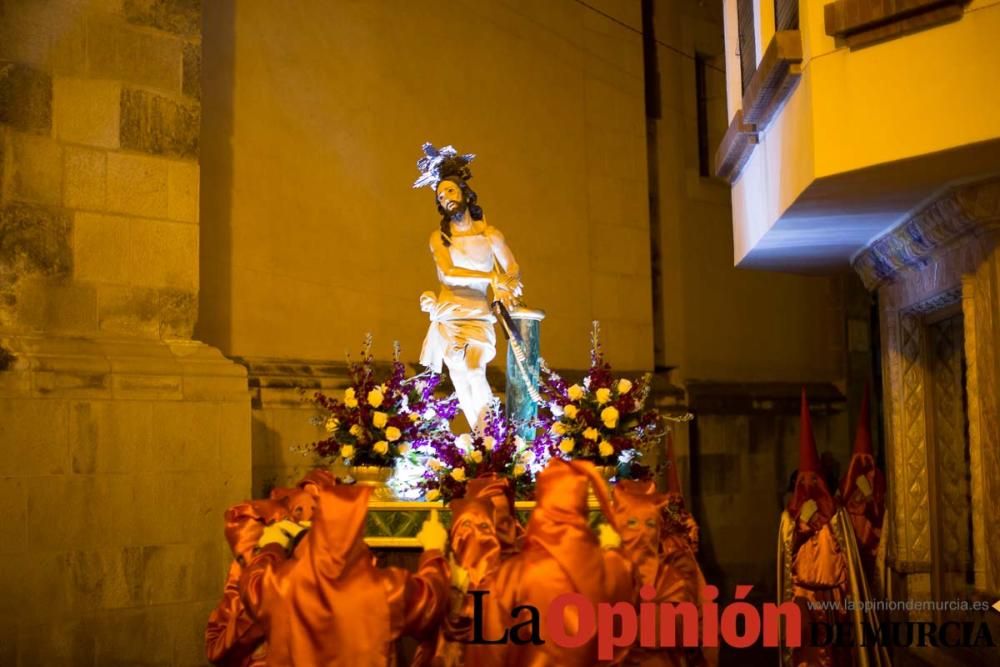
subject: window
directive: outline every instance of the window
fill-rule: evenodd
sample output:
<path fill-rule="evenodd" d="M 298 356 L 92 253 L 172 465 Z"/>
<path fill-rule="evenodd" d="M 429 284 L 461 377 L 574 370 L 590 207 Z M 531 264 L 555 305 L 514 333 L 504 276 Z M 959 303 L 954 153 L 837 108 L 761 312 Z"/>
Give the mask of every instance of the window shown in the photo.
<path fill-rule="evenodd" d="M 757 0 L 737 0 L 738 29 L 739 45 L 739 54 L 741 65 L 742 90 L 745 92 L 752 78 L 757 66 L 755 28 L 754 4 Z"/>
<path fill-rule="evenodd" d="M 774 0 L 775 31 L 799 30 L 799 0 Z"/>
<path fill-rule="evenodd" d="M 695 52 L 695 75 L 696 87 L 698 156 L 699 172 L 702 177 L 710 177 L 710 154 L 707 79 L 708 58 L 703 54 Z"/>

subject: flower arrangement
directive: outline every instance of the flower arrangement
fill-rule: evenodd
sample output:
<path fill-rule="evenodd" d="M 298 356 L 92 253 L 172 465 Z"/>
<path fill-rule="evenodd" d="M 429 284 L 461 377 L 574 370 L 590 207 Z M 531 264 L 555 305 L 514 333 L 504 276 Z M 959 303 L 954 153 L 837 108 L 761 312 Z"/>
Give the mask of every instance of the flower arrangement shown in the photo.
<path fill-rule="evenodd" d="M 427 501 L 441 500 L 445 502 L 464 496 L 467 480 L 492 473 L 511 480 L 516 498 L 530 498 L 533 491 L 535 477 L 544 467 L 551 455 L 546 442 L 528 442 L 518 433 L 529 425 L 507 418 L 496 399 L 491 405 L 478 432 L 461 434 L 448 440 L 439 440 L 416 448 L 415 455 L 422 459 L 422 473 L 416 483 Z"/>
<path fill-rule="evenodd" d="M 399 359 L 398 343 L 395 347 L 390 376 L 380 381 L 376 377 L 376 367 L 371 353 L 372 339 L 370 335 L 365 340 L 360 361 L 348 360 L 349 385 L 339 400 L 316 391 L 313 402 L 325 413 L 321 420 L 329 437 L 308 446 L 327 465 L 341 458 L 347 465 L 393 467 L 396 461 L 415 447 L 450 437 L 449 423 L 458 411 L 458 400 L 453 396 L 441 399 L 435 397 L 434 392 L 440 380 L 440 375 L 424 373 L 407 379 L 405 366 Z"/>
<path fill-rule="evenodd" d="M 604 359 L 599 337 L 599 325 L 594 321 L 591 342 L 591 365 L 581 383 L 572 385 L 546 367 L 542 367 L 540 392 L 547 404 L 546 431 L 538 437 L 564 458 L 589 460 L 600 466 L 613 466 L 633 477 L 643 474 L 643 467 L 638 461 L 643 453 L 655 446 L 665 433 L 665 425 L 658 411 L 644 408 L 650 390 L 651 374 L 634 381 L 613 376 L 611 366 Z"/>

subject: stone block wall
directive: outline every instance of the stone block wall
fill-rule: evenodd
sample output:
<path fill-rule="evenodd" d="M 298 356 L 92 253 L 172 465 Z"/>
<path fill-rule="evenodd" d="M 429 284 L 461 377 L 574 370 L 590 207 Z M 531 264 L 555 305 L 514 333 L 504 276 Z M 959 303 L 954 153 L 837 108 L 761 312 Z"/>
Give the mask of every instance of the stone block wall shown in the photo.
<path fill-rule="evenodd" d="M 222 510 L 250 493 L 250 409 L 245 370 L 210 347 L 192 340 L 199 286 L 200 3 L 196 0 L 0 0 L 0 527 L 0 665 L 204 665 L 203 632 L 208 613 L 218 599 L 229 557 L 222 535 Z"/>
<path fill-rule="evenodd" d="M 137 0 L 66 2 L 3 2 L 0 32 L 0 217 L 0 325 L 6 329 L 47 333 L 128 335 L 152 338 L 190 337 L 197 313 L 200 107 L 197 79 L 200 68 L 200 7 L 198 2 Z"/>

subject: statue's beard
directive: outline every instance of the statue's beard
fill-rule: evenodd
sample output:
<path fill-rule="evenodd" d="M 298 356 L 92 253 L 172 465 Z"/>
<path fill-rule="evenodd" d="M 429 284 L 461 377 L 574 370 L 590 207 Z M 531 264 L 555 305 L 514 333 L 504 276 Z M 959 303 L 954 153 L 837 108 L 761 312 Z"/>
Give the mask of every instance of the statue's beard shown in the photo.
<path fill-rule="evenodd" d="M 466 202 L 463 200 L 458 200 L 456 201 L 450 201 L 445 204 L 445 209 L 449 217 L 453 220 L 459 221 L 463 220 L 468 207 Z"/>

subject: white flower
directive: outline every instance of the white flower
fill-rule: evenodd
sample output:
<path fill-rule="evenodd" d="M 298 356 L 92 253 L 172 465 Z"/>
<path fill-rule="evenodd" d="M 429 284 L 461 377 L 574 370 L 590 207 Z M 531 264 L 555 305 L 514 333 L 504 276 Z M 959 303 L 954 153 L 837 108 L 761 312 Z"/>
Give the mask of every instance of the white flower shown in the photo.
<path fill-rule="evenodd" d="M 599 445 L 599 452 L 602 457 L 609 457 L 614 453 L 614 449 L 612 445 L 606 441 L 602 440 Z"/>
<path fill-rule="evenodd" d="M 554 403 L 550 404 L 550 410 L 553 416 L 560 417 L 563 415 L 563 409 L 561 405 Z"/>
<path fill-rule="evenodd" d="M 472 445 L 472 438 L 470 434 L 466 433 L 458 436 L 455 441 L 456 446 L 462 451 L 466 451 L 470 449 Z"/>
<path fill-rule="evenodd" d="M 496 439 L 491 436 L 485 436 L 483 440 L 483 448 L 488 451 L 492 451 L 495 450 L 497 444 Z"/>
<path fill-rule="evenodd" d="M 625 394 L 629 392 L 632 388 L 632 382 L 627 379 L 620 379 L 617 385 L 618 392 L 621 394 Z"/>
<path fill-rule="evenodd" d="M 426 462 L 432 471 L 437 472 L 441 470 L 443 466 L 442 463 L 435 458 L 431 458 Z"/>
<path fill-rule="evenodd" d="M 619 418 L 619 412 L 614 406 L 610 406 L 602 410 L 600 417 L 602 421 L 607 428 L 614 429 L 617 425 Z"/>
<path fill-rule="evenodd" d="M 611 398 L 611 390 L 607 388 L 599 388 L 596 392 L 596 399 L 599 404 L 604 404 L 609 402 Z"/>
<path fill-rule="evenodd" d="M 515 435 L 514 440 L 515 450 L 518 451 L 522 450 L 523 448 L 527 446 L 527 442 L 519 435 Z"/>
<path fill-rule="evenodd" d="M 466 477 L 465 471 L 464 467 L 460 467 L 452 470 L 450 476 L 454 479 L 459 482 L 465 481 Z"/>
<path fill-rule="evenodd" d="M 566 454 L 570 454 L 574 450 L 575 446 L 575 440 L 572 438 L 563 438 L 559 444 L 559 448 L 562 452 Z"/>
<path fill-rule="evenodd" d="M 437 416 L 436 412 L 433 408 L 429 407 L 423 412 L 423 418 L 429 420 L 433 419 Z"/>
<path fill-rule="evenodd" d="M 388 444 L 386 441 L 382 440 L 374 444 L 373 451 L 378 454 L 383 455 L 388 452 Z"/>
<path fill-rule="evenodd" d="M 568 394 L 571 400 L 575 401 L 579 400 L 583 397 L 585 393 L 583 388 L 576 384 L 575 384 L 568 388 Z"/>
<path fill-rule="evenodd" d="M 564 412 L 565 416 L 571 419 L 576 419 L 578 413 L 578 409 L 576 405 L 572 404 L 565 405 Z"/>
<path fill-rule="evenodd" d="M 389 426 L 385 431 L 386 439 L 390 442 L 394 442 L 398 440 L 401 436 L 401 431 L 397 428 L 393 426 Z"/>
<path fill-rule="evenodd" d="M 397 450 L 400 455 L 405 455 L 410 449 L 410 445 L 407 443 L 399 443 L 397 446 Z"/>

